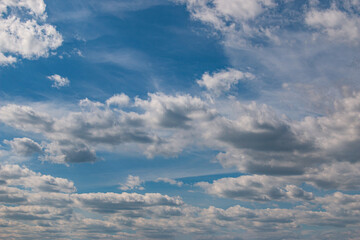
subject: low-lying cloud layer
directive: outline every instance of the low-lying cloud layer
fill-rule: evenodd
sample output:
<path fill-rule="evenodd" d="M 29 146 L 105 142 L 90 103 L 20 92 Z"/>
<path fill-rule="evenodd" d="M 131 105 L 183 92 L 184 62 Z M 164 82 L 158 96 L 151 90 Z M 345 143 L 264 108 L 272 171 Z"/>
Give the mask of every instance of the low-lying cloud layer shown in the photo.
<path fill-rule="evenodd" d="M 294 186 L 287 185 L 282 191 L 274 190 L 277 183 L 273 181 L 273 190 L 264 177 L 256 176 L 243 176 L 241 180 L 229 179 L 238 186 L 238 191 L 245 185 L 251 186 L 248 191 L 261 191 L 265 194 L 268 190 L 272 199 L 280 199 L 287 198 L 299 201 L 306 200 L 306 204 L 300 205 L 294 209 L 276 208 L 252 209 L 237 205 L 226 209 L 222 209 L 211 206 L 207 208 L 198 208 L 184 203 L 181 198 L 176 196 L 172 197 L 155 193 L 87 193 L 79 194 L 75 193 L 76 189 L 72 182 L 66 179 L 54 177 L 33 172 L 27 168 L 16 165 L 2 165 L 0 169 L 1 177 L 0 196 L 1 238 L 58 239 L 64 238 L 95 239 L 101 238 L 114 239 L 126 238 L 131 239 L 161 239 L 178 238 L 182 236 L 200 239 L 206 238 L 223 239 L 233 239 L 231 232 L 246 239 L 266 239 L 293 238 L 321 239 L 325 238 L 305 230 L 306 226 L 331 227 L 337 227 L 338 231 L 325 233 L 339 236 L 346 233 L 346 229 L 355 229 L 360 225 L 358 212 L 360 195 L 349 195 L 338 192 L 322 197 L 316 197 Z M 223 189 L 218 185 L 226 182 L 221 180 L 213 184 L 215 189 Z M 249 199 L 256 195 L 245 194 L 244 197 Z M 261 196 L 259 192 L 255 194 Z"/>

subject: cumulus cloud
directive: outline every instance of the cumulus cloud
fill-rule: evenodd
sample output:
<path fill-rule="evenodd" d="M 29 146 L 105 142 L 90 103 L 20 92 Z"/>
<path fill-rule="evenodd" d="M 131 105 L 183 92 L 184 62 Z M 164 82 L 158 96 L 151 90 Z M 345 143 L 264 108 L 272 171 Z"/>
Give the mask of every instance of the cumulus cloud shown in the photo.
<path fill-rule="evenodd" d="M 360 31 L 359 27 L 360 23 L 360 17 L 356 14 L 349 14 L 334 7 L 330 9 L 322 10 L 313 9 L 306 14 L 305 21 L 308 25 L 314 28 L 321 30 L 331 38 L 335 40 L 343 41 L 353 43 L 357 43 L 360 35 Z"/>
<path fill-rule="evenodd" d="M 208 194 L 254 204 L 257 208 L 236 205 L 225 209 L 212 206 L 199 208 L 185 203 L 181 198 L 157 193 L 89 193 L 77 194 L 73 181 L 33 172 L 28 168 L 15 165 L 0 166 L 0 238 L 66 239 L 70 238 L 87 239 L 150 239 L 173 238 L 202 239 L 236 239 L 241 235 L 245 239 L 323 239 L 356 238 L 360 222 L 358 194 L 346 194 L 338 191 L 356 191 L 360 189 L 359 133 L 360 94 L 343 92 L 334 103 L 331 90 L 328 107 L 317 114 L 303 110 L 299 116 L 284 116 L 281 108 L 256 102 L 237 100 L 233 97 L 215 100 L 187 94 L 150 93 L 147 98 L 136 97 L 133 102 L 123 93 L 114 95 L 104 102 L 97 102 L 87 99 L 81 100 L 78 109 L 63 110 L 62 117 L 58 118 L 30 103 L 31 107 L 12 104 L 0 107 L 0 122 L 16 129 L 41 135 L 45 140 L 41 145 L 28 138 L 17 138 L 5 141 L 19 155 L 28 156 L 35 153 L 42 153 L 40 159 L 58 163 L 72 163 L 93 162 L 100 159 L 95 151 L 120 151 L 132 149 L 143 152 L 149 157 L 159 155 L 172 156 L 194 147 L 215 151 L 216 159 L 225 167 L 233 167 L 247 174 L 236 178 L 222 178 L 211 183 L 203 182 L 196 184 Z M 325 67 L 319 63 L 318 58 L 328 58 L 329 46 L 344 47 L 343 42 L 356 44 L 358 35 L 358 16 L 351 11 L 359 6 L 359 1 L 346 1 L 339 7 L 321 9 L 315 0 L 305 12 L 280 10 L 287 4 L 294 4 L 294 1 L 248 1 L 186 0 L 186 4 L 193 18 L 208 24 L 224 35 L 223 43 L 232 55 L 239 53 L 260 56 L 260 67 L 265 68 L 269 79 L 261 84 L 273 89 L 282 86 L 271 97 L 279 93 L 277 101 L 290 102 L 279 92 L 293 88 L 306 90 L 310 93 L 300 97 L 301 101 L 311 96 L 310 103 L 317 103 L 324 100 L 316 87 L 308 82 L 322 82 L 336 70 L 335 79 L 358 77 L 357 70 L 352 70 L 353 75 L 344 74 L 349 68 L 337 72 L 334 62 Z M 9 0 L 0 2 L 0 11 L 5 12 L 18 7 L 33 16 L 34 20 L 22 21 L 10 11 L 0 22 L 5 28 L 4 42 L 0 51 L 0 63 L 12 63 L 20 56 L 27 58 L 45 57 L 52 48 L 46 42 L 51 32 L 44 29 L 53 27 L 44 24 L 45 6 L 41 0 Z M 234 68 L 212 73 L 206 73 L 196 83 L 217 95 L 223 94 L 244 79 L 254 79 L 251 74 L 236 70 L 244 59 L 231 58 Z M 16 37 L 15 46 L 21 39 L 46 34 L 39 47 L 23 48 L 19 45 L 12 48 L 7 45 L 7 35 L 23 33 L 27 36 Z M 289 37 L 288 29 L 295 30 L 288 20 L 276 21 L 280 13 L 300 19 L 304 27 L 318 32 L 300 32 Z M 129 175 L 127 181 L 119 187 L 123 190 L 142 190 L 140 177 Z M 181 186 L 182 182 L 160 177 L 156 181 Z M 336 193 L 319 197 L 315 195 L 323 189 L 332 190 Z M 319 226 L 321 234 L 314 235 L 308 227 Z M 271 203 L 287 202 L 285 209 Z M 310 77 L 304 69 L 311 69 L 316 77 Z M 349 57 L 345 54 L 338 54 L 340 61 Z M 326 230 L 337 227 L 337 235 Z M 302 40 L 312 47 L 303 49 Z M 285 78 L 289 83 L 284 84 L 278 76 Z M 324 34 L 325 38 L 309 38 Z M 263 16 L 267 11 L 272 16 Z M 40 32 L 31 33 L 34 28 Z M 14 26 L 15 30 L 5 30 Z M 312 193 L 313 187 L 319 188 Z"/>
<path fill-rule="evenodd" d="M 46 77 L 50 80 L 53 81 L 52 87 L 59 89 L 62 87 L 69 86 L 70 82 L 69 79 L 65 77 L 61 77 L 60 75 L 56 74 Z"/>
<path fill-rule="evenodd" d="M 58 33 L 55 27 L 45 23 L 46 19 L 45 4 L 43 0 L 23 0 L 19 1 L 11 0 L 1 1 L 0 10 L 0 65 L 8 64 L 16 62 L 18 57 L 29 59 L 35 59 L 41 57 L 46 57 L 49 55 L 49 51 L 54 50 L 62 45 L 62 37 L 60 33 Z M 20 15 L 16 12 L 22 12 Z"/>
<path fill-rule="evenodd" d="M 126 95 L 123 93 L 119 94 L 116 94 L 107 100 L 106 99 L 106 103 L 109 107 L 110 105 L 119 106 L 125 106 L 129 104 L 130 100 L 130 98 Z"/>
<path fill-rule="evenodd" d="M 36 153 L 40 153 L 42 152 L 42 148 L 41 145 L 35 142 L 31 139 L 27 138 L 15 138 L 11 141 L 5 140 L 4 143 L 9 144 L 14 152 L 19 155 L 24 156 L 30 156 Z"/>
<path fill-rule="evenodd" d="M 60 178 L 56 178 L 48 175 L 44 175 L 38 174 L 32 171 L 27 168 L 21 167 L 17 165 L 0 165 L 0 179 L 4 181 L 7 185 L 12 186 L 22 186 L 26 188 L 31 188 L 35 192 L 57 192 L 70 193 L 75 191 L 76 189 L 73 182 L 66 179 Z"/>
<path fill-rule="evenodd" d="M 0 3 L 0 12 L 2 13 L 6 13 L 8 10 L 8 8 L 23 8 L 27 11 L 28 11 L 32 14 L 37 15 L 35 16 L 40 16 L 44 14 L 45 14 L 46 5 L 45 4 L 43 0 L 5 0 Z"/>
<path fill-rule="evenodd" d="M 299 201 L 296 208 L 249 208 L 239 205 L 235 205 L 224 209 L 212 206 L 201 208 L 185 204 L 181 198 L 155 193 L 140 194 L 136 193 L 74 193 L 76 189 L 72 182 L 66 179 L 36 173 L 27 168 L 16 165 L 1 165 L 0 170 L 0 178 L 7 181 L 0 186 L 0 224 L 2 228 L 0 237 L 11 237 L 15 239 L 36 239 L 40 237 L 44 239 L 66 239 L 70 237 L 82 239 L 97 238 L 116 239 L 124 237 L 128 239 L 165 239 L 183 237 L 190 239 L 236 239 L 240 232 L 245 239 L 291 239 L 295 237 L 299 239 L 311 239 L 312 233 L 307 231 L 307 226 L 321 226 L 321 233 L 326 234 L 328 228 L 336 226 L 338 232 L 346 231 L 356 233 L 350 229 L 359 227 L 359 195 L 351 195 L 338 192 L 320 197 L 313 196 L 298 187 L 284 183 L 280 189 L 284 195 L 280 195 L 282 201 L 292 199 Z M 235 187 L 235 191 L 260 191 L 258 195 L 277 196 L 271 190 L 279 181 L 272 180 L 265 176 L 254 175 L 223 179 L 217 181 L 212 185 L 229 183 L 229 188 Z M 251 200 L 251 195 L 244 194 L 242 200 Z M 307 200 L 312 200 L 310 206 Z"/>
<path fill-rule="evenodd" d="M 149 94 L 149 99 L 135 98 L 135 107 L 144 111 L 140 114 L 131 108 L 126 111 L 111 108 L 106 104 L 94 102 L 88 99 L 80 101 L 80 111 L 68 111 L 63 117 L 59 119 L 27 106 L 7 105 L 0 108 L 0 121 L 15 128 L 30 132 L 42 133 L 50 141 L 42 146 L 45 154 L 42 159 L 59 163 L 92 162 L 97 160 L 96 150 L 108 147 L 132 144 L 137 144 L 148 156 L 177 154 L 190 145 L 206 146 L 221 151 L 216 158 L 225 166 L 235 166 L 241 171 L 247 173 L 278 175 L 301 175 L 313 168 L 317 169 L 327 161 L 346 161 L 354 163 L 358 161 L 356 145 L 359 136 L 357 124 L 354 120 L 358 114 L 357 106 L 358 94 L 349 97 L 337 102 L 333 113 L 322 117 L 307 117 L 299 121 L 292 121 L 283 116 L 278 116 L 272 108 L 263 104 L 241 102 L 231 99 L 220 100 L 220 106 L 199 97 L 193 97 L 189 95 L 166 95 L 162 93 Z M 231 110 L 225 107 L 231 105 Z"/>
<path fill-rule="evenodd" d="M 128 175 L 127 179 L 125 183 L 121 184 L 120 185 L 119 189 L 124 190 L 124 191 L 137 189 L 142 190 L 144 190 L 144 187 L 141 186 L 143 182 L 140 178 L 139 176 Z"/>
<path fill-rule="evenodd" d="M 51 131 L 54 121 L 48 114 L 35 112 L 31 107 L 25 106 L 20 106 L 12 104 L 0 108 L 0 121 L 4 122 L 11 126 L 25 131 L 38 132 L 42 132 Z"/>
<path fill-rule="evenodd" d="M 147 193 L 143 195 L 135 193 L 123 193 L 119 194 L 113 193 L 91 193 L 87 194 L 83 194 L 77 195 L 75 197 L 83 206 L 92 210 L 93 211 L 103 213 L 114 213 L 121 210 L 134 210 L 152 206 L 178 206 L 183 204 L 182 200 L 178 197 L 170 197 L 166 195 L 162 195 L 158 193 Z"/>
<path fill-rule="evenodd" d="M 201 80 L 198 80 L 197 83 L 201 86 L 213 92 L 217 95 L 219 95 L 223 92 L 229 91 L 231 87 L 239 82 L 240 80 L 245 79 L 251 79 L 255 76 L 250 73 L 244 73 L 240 71 L 235 69 L 229 68 L 230 69 L 220 71 L 215 73 L 211 75 L 208 73 L 204 73 Z"/>
<path fill-rule="evenodd" d="M 312 200 L 314 197 L 312 193 L 304 191 L 304 190 L 294 185 L 287 185 L 285 180 L 282 178 L 278 178 L 260 175 L 252 175 L 250 176 L 241 176 L 237 178 L 225 178 L 217 180 L 212 183 L 202 182 L 197 183 L 196 185 L 201 187 L 208 193 L 222 197 L 248 201 L 288 201 L 292 200 L 305 201 Z"/>
<path fill-rule="evenodd" d="M 218 99 L 214 102 L 198 97 L 187 95 L 168 95 L 161 93 L 153 93 L 146 99 L 135 98 L 134 105 L 124 109 L 112 108 L 107 104 L 86 99 L 81 101 L 78 111 L 70 110 L 64 112 L 63 117 L 59 119 L 29 106 L 7 105 L 0 108 L 0 121 L 20 130 L 42 134 L 47 140 L 39 146 L 27 139 L 18 139 L 6 142 L 19 152 L 28 153 L 24 145 L 29 144 L 37 151 L 43 150 L 40 159 L 58 163 L 72 163 L 93 162 L 98 160 L 97 150 L 111 151 L 115 146 L 119 149 L 130 146 L 145 153 L 148 157 L 177 154 L 189 147 L 203 147 L 219 151 L 216 158 L 224 167 L 236 167 L 240 172 L 267 176 L 272 180 L 269 176 L 282 176 L 289 182 L 273 187 L 264 187 L 252 189 L 253 197 L 248 199 L 254 201 L 282 199 L 311 199 L 311 195 L 296 187 L 304 182 L 319 188 L 330 189 L 358 189 L 359 185 L 356 181 L 359 168 L 358 159 L 359 126 L 356 120 L 359 113 L 359 94 L 355 93 L 335 102 L 334 110 L 326 116 L 309 116 L 296 121 L 277 114 L 275 110 L 264 104 L 244 102 L 232 99 Z M 124 190 L 140 189 L 142 180 L 132 175 L 120 188 Z M 202 186 L 211 194 L 229 197 L 232 190 L 228 194 L 214 188 L 218 183 Z M 234 197 L 238 192 L 239 198 L 244 199 L 241 194 L 242 188 L 247 189 L 246 180 L 236 181 L 245 181 L 243 185 L 236 183 L 239 188 L 234 190 Z M 222 188 L 226 191 L 226 184 L 220 184 Z M 342 175 L 354 176 L 353 180 Z M 179 184 L 166 179 L 171 184 Z"/>
<path fill-rule="evenodd" d="M 97 158 L 95 150 L 91 148 L 85 144 L 76 142 L 66 141 L 55 141 L 50 143 L 46 145 L 44 152 L 47 154 L 41 158 L 56 163 L 77 163 L 90 162 L 94 162 L 99 158 Z"/>

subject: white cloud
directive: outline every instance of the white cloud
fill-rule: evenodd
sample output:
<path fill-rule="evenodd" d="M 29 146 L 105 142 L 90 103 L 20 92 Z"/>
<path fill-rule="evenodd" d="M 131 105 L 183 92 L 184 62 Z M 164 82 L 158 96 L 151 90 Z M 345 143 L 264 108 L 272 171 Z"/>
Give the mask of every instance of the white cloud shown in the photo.
<path fill-rule="evenodd" d="M 119 94 L 116 94 L 107 100 L 106 99 L 106 103 L 109 107 L 110 105 L 121 106 L 125 106 L 129 104 L 130 100 L 130 98 L 126 95 L 123 93 Z"/>
<path fill-rule="evenodd" d="M 11 56 L 6 56 L 2 53 L 0 51 L 0 64 L 5 65 L 11 64 L 16 62 L 18 60 L 15 57 Z"/>
<path fill-rule="evenodd" d="M 154 181 L 157 182 L 162 182 L 167 183 L 173 185 L 177 185 L 175 186 L 181 187 L 183 184 L 183 182 L 174 180 L 175 179 L 165 178 L 158 178 Z"/>
<path fill-rule="evenodd" d="M 360 17 L 356 14 L 349 14 L 335 8 L 324 10 L 319 10 L 313 9 L 306 14 L 305 22 L 310 26 L 319 29 L 327 34 L 331 39 L 343 41 L 353 43 L 358 43 L 360 35 Z"/>
<path fill-rule="evenodd" d="M 213 3 L 215 6 L 216 10 L 222 14 L 223 15 L 240 21 L 243 20 L 252 19 L 254 18 L 263 12 L 267 7 L 271 7 L 275 5 L 275 3 L 271 0 L 256 0 L 252 1 L 242 0 L 214 0 Z"/>
<path fill-rule="evenodd" d="M 252 43 L 246 39 L 256 36 L 269 38 L 272 34 L 270 28 L 258 26 L 253 22 L 257 23 L 255 20 L 268 10 L 276 6 L 273 0 L 256 0 L 252 1 L 240 0 L 179 0 L 187 5 L 187 8 L 193 18 L 209 25 L 226 36 L 225 44 L 229 44 L 231 42 L 235 45 L 242 46 L 242 47 Z"/>
<path fill-rule="evenodd" d="M 60 75 L 56 74 L 46 77 L 50 80 L 53 81 L 52 87 L 59 89 L 62 87 L 69 86 L 70 82 L 69 79 L 65 77 L 61 77 Z"/>
<path fill-rule="evenodd" d="M 140 190 L 144 190 L 144 187 L 141 186 L 143 182 L 140 178 L 139 176 L 128 175 L 127 179 L 125 183 L 119 185 L 121 186 L 118 188 L 125 191 L 130 190 L 136 190 L 136 189 Z"/>
<path fill-rule="evenodd" d="M 45 4 L 42 0 L 5 0 L 0 3 L 0 65 L 4 65 L 14 63 L 20 56 L 27 59 L 36 59 L 40 57 L 47 57 L 50 50 L 53 50 L 61 46 L 63 40 L 61 34 L 57 32 L 54 26 L 44 23 L 46 19 Z M 16 15 L 14 9 L 25 10 L 24 14 L 29 16 L 24 18 Z"/>
<path fill-rule="evenodd" d="M 76 189 L 73 182 L 66 179 L 60 178 L 56 178 L 49 175 L 44 175 L 38 174 L 32 171 L 27 168 L 16 165 L 0 165 L 0 180 L 5 181 L 7 185 L 12 186 L 21 186 L 32 189 L 32 191 L 37 192 L 57 192 L 70 193 L 76 191 Z"/>
<path fill-rule="evenodd" d="M 220 71 L 212 74 L 211 76 L 209 73 L 204 73 L 201 80 L 198 80 L 197 83 L 201 86 L 213 92 L 217 95 L 219 95 L 223 92 L 229 91 L 232 86 L 237 84 L 240 80 L 245 79 L 253 79 L 254 77 L 255 76 L 250 73 L 244 73 L 240 71 L 235 69 L 229 68 L 230 69 Z"/>

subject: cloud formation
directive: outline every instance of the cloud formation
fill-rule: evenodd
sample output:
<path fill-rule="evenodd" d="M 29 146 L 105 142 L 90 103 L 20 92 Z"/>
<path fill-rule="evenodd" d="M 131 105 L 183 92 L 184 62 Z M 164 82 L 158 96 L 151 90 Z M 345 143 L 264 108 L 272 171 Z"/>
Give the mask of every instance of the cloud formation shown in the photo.
<path fill-rule="evenodd" d="M 13 0 L 7 0 L 0 3 L 0 10 L 0 65 L 6 65 L 16 62 L 19 57 L 27 59 L 36 59 L 40 57 L 46 57 L 49 55 L 49 51 L 57 49 L 61 45 L 63 40 L 61 35 L 54 26 L 45 23 L 47 17 L 45 10 L 46 4 L 41 0 L 21 0 L 17 1 Z"/>
<path fill-rule="evenodd" d="M 84 98 L 77 105 L 65 106 L 53 113 L 54 104 L 33 102 L 0 104 L 0 123 L 13 133 L 0 149 L 1 162 L 11 162 L 14 155 L 32 159 L 31 164 L 41 161 L 67 165 L 98 161 L 109 153 L 143 154 L 155 161 L 164 157 L 181 162 L 189 152 L 205 151 L 214 163 L 240 172 L 241 176 L 186 184 L 167 178 L 159 177 L 149 182 L 161 182 L 170 184 L 171 191 L 183 191 L 187 188 L 186 199 L 210 194 L 209 200 L 192 205 L 180 197 L 165 193 L 134 193 L 130 191 L 144 190 L 145 183 L 137 176 L 130 175 L 114 192 L 96 192 L 76 193 L 75 183 L 68 179 L 37 173 L 23 166 L 9 164 L 0 166 L 0 238 L 17 239 L 181 239 L 245 239 L 355 239 L 359 234 L 360 151 L 358 147 L 360 142 L 360 90 L 357 83 L 359 72 L 356 62 L 359 35 L 359 1 L 350 0 L 321 4 L 318 0 L 306 2 L 262 0 L 177 0 L 185 5 L 192 19 L 204 24 L 209 34 L 218 36 L 228 58 L 228 65 L 221 69 L 210 69 L 194 82 L 191 92 L 154 92 L 132 98 L 124 93 L 108 93 L 108 99 L 95 100 Z M 0 64 L 11 64 L 21 58 L 32 59 L 47 56 L 61 45 L 63 39 L 54 26 L 46 24 L 45 3 L 41 0 L 8 0 L 0 2 Z M 131 54 L 118 58 L 119 53 L 138 53 L 134 51 L 114 51 L 99 60 L 102 64 L 115 63 L 129 70 L 134 70 Z M 110 12 L 122 7 L 135 11 L 141 8 L 142 1 L 119 3 L 112 1 L 91 4 Z M 56 88 L 70 85 L 68 79 L 56 74 L 48 77 Z M 243 83 L 251 87 L 254 94 L 245 97 L 239 89 Z M 221 208 L 207 203 L 213 201 L 227 207 Z M 143 64 L 143 69 L 149 69 L 149 64 Z M 17 137 L 21 134 L 35 137 Z"/>
<path fill-rule="evenodd" d="M 307 201 L 312 200 L 314 197 L 312 193 L 304 191 L 304 190 L 294 185 L 287 185 L 285 179 L 266 176 L 256 175 L 249 176 L 243 176 L 236 178 L 225 178 L 217 180 L 212 183 L 202 182 L 196 184 L 204 189 L 208 193 L 222 197 L 248 201 L 292 201 L 290 200 Z"/>
<path fill-rule="evenodd" d="M 244 73 L 238 70 L 229 68 L 231 69 L 229 69 L 220 71 L 211 75 L 208 73 L 204 73 L 201 80 L 198 80 L 197 83 L 201 86 L 214 93 L 217 95 L 219 95 L 223 92 L 229 91 L 232 86 L 237 84 L 240 80 L 245 79 L 253 79 L 254 75 L 248 72 Z"/>
<path fill-rule="evenodd" d="M 52 87 L 59 89 L 62 87 L 69 86 L 70 82 L 69 79 L 65 77 L 61 77 L 60 75 L 56 74 L 46 77 L 50 80 L 53 81 Z"/>
<path fill-rule="evenodd" d="M 36 239 L 40 237 L 44 239 L 51 239 L 77 238 L 81 239 L 98 238 L 117 239 L 126 237 L 128 239 L 165 239 L 183 237 L 191 239 L 236 239 L 240 234 L 246 239 L 277 239 L 281 238 L 320 239 L 320 235 L 327 236 L 333 238 L 340 234 L 350 236 L 358 232 L 348 230 L 358 227 L 360 223 L 358 210 L 359 195 L 350 195 L 338 192 L 320 197 L 308 195 L 295 186 L 287 186 L 283 189 L 286 196 L 297 200 L 302 199 L 311 201 L 294 209 L 282 208 L 259 208 L 255 209 L 237 205 L 223 209 L 212 206 L 201 208 L 185 204 L 181 198 L 154 193 L 139 194 L 135 193 L 75 193 L 76 189 L 71 181 L 34 172 L 26 168 L 15 165 L 2 165 L 0 169 L 0 177 L 6 183 L 0 185 L 0 194 L 1 238 L 10 237 L 17 239 Z M 266 189 L 271 185 L 262 176 L 240 176 L 241 180 L 229 179 L 225 181 L 236 181 L 239 187 L 247 185 L 250 191 L 256 189 L 261 189 L 261 183 Z M 324 230 L 315 234 L 307 230 L 307 226 L 321 226 Z M 325 230 L 337 227 L 337 233 Z M 213 184 L 221 184 L 222 180 Z"/>
<path fill-rule="evenodd" d="M 144 190 L 144 187 L 141 186 L 143 182 L 140 178 L 139 176 L 128 175 L 127 179 L 125 183 L 119 185 L 121 186 L 118 188 L 124 191 L 131 190 L 135 189 Z"/>
<path fill-rule="evenodd" d="M 5 143 L 11 146 L 12 149 L 16 154 L 24 156 L 30 156 L 36 153 L 40 153 L 42 152 L 42 148 L 41 145 L 35 142 L 31 139 L 27 138 L 14 138 L 12 141 L 4 140 L 4 144 Z"/>

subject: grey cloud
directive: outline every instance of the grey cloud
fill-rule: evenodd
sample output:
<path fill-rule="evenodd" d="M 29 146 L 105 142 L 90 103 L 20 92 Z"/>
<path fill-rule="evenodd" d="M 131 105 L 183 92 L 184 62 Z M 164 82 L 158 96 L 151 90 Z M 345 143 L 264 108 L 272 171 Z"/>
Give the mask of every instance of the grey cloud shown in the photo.
<path fill-rule="evenodd" d="M 58 142 L 53 142 L 47 145 L 44 152 L 48 154 L 43 159 L 49 160 L 56 163 L 74 163 L 89 162 L 93 162 L 97 160 L 97 156 L 96 155 L 95 150 L 91 149 L 86 145 L 81 143 L 77 143 L 65 141 Z"/>
<path fill-rule="evenodd" d="M 33 175 L 34 173 L 30 170 L 26 168 L 23 168 L 18 165 L 13 165 L 7 164 L 9 165 L 0 165 L 0 177 L 3 181 L 7 182 L 6 180 L 20 179 L 21 177 L 25 177 Z"/>
<path fill-rule="evenodd" d="M 311 150 L 311 144 L 307 143 L 302 143 L 291 130 L 289 126 L 285 125 L 275 126 L 268 124 L 256 124 L 253 131 L 243 131 L 236 129 L 236 127 L 227 125 L 223 126 L 219 134 L 218 139 L 225 142 L 229 143 L 237 148 L 241 148 L 252 149 L 260 151 L 276 152 L 291 151 L 299 150 L 300 151 Z"/>
<path fill-rule="evenodd" d="M 28 196 L 27 200 L 29 205 L 50 206 L 56 208 L 61 208 L 63 209 L 68 208 L 72 208 L 74 205 L 74 200 L 71 195 L 67 193 L 49 192 L 45 190 L 44 192 L 38 192 L 34 194 L 28 194 Z"/>
<path fill-rule="evenodd" d="M 69 209 L 57 209 L 49 207 L 35 206 L 17 206 L 13 207 L 1 206 L 0 209 L 0 215 L 3 215 L 6 219 L 17 220 L 33 221 L 36 220 L 57 220 L 63 218 L 68 219 L 72 213 L 73 212 Z"/>
<path fill-rule="evenodd" d="M 212 183 L 201 182 L 196 184 L 205 190 L 207 193 L 219 196 L 220 197 L 229 198 L 246 201 L 258 201 L 262 202 L 271 201 L 299 201 L 306 200 L 304 201 L 312 200 L 314 197 L 312 193 L 304 191 L 304 190 L 294 185 L 289 185 L 284 178 L 261 175 L 252 175 L 250 176 L 241 176 L 237 178 L 224 178 L 217 180 Z"/>
<path fill-rule="evenodd" d="M 144 100 L 137 98 L 135 102 L 136 106 L 139 106 L 146 110 L 145 117 L 149 122 L 153 121 L 153 122 L 161 127 L 168 128 L 191 128 L 191 121 L 199 119 L 206 120 L 210 119 L 214 117 L 211 111 L 207 108 L 206 103 L 197 97 L 193 97 L 189 95 L 184 95 L 170 96 L 160 93 L 155 94 L 149 94 L 149 100 Z"/>
<path fill-rule="evenodd" d="M 75 197 L 85 207 L 89 208 L 95 212 L 108 213 L 114 213 L 121 210 L 140 209 L 145 207 L 154 206 L 163 206 L 161 205 L 170 206 L 176 206 L 184 204 L 180 198 L 172 197 L 155 193 L 147 193 L 143 195 L 135 193 L 123 193 L 119 194 L 113 193 L 91 193 L 87 194 L 80 194 Z"/>
<path fill-rule="evenodd" d="M 329 164 L 324 164 L 315 169 L 308 170 L 303 176 L 299 176 L 301 181 L 305 181 L 310 184 L 319 188 L 325 189 L 340 190 L 356 190 L 360 189 L 360 163 L 353 164 L 348 162 L 337 162 Z"/>
<path fill-rule="evenodd" d="M 186 95 L 169 96 L 159 93 L 149 95 L 150 99 L 144 100 L 136 98 L 134 106 L 142 108 L 145 112 L 141 114 L 135 112 L 112 109 L 107 105 L 85 99 L 80 102 L 81 112 L 70 112 L 62 118 L 57 120 L 46 114 L 37 111 L 29 107 L 10 105 L 5 106 L 0 109 L 1 116 L 0 121 L 11 126 L 25 131 L 42 133 L 51 142 L 44 146 L 45 155 L 40 158 L 58 163 L 91 162 L 97 159 L 95 149 L 108 146 L 117 146 L 122 144 L 135 143 L 139 144 L 149 157 L 155 154 L 171 155 L 178 153 L 188 144 L 184 136 L 180 139 L 176 139 L 193 126 L 193 121 L 211 120 L 215 113 L 206 107 L 206 103 L 199 98 Z M 163 129 L 168 129 L 166 133 Z"/>
<path fill-rule="evenodd" d="M 53 127 L 54 120 L 46 114 L 42 113 L 38 113 L 31 108 L 26 106 L 11 105 L 7 105 L 0 108 L 0 120 L 8 125 L 25 131 L 36 132 L 45 132 L 52 131 Z"/>
<path fill-rule="evenodd" d="M 4 143 L 9 144 L 14 152 L 17 154 L 24 156 L 30 156 L 36 153 L 40 153 L 42 152 L 42 148 L 39 144 L 35 142 L 31 139 L 27 138 L 15 138 L 11 141 L 5 140 Z"/>
<path fill-rule="evenodd" d="M 327 165 L 338 162 L 350 162 L 354 167 L 357 163 L 358 150 L 356 146 L 359 140 L 359 126 L 355 120 L 359 112 L 359 94 L 354 94 L 335 103 L 334 111 L 326 116 L 316 117 L 307 117 L 298 121 L 289 120 L 284 117 L 278 117 L 274 110 L 267 106 L 254 103 L 244 103 L 231 99 L 220 101 L 223 108 L 203 99 L 186 95 L 169 96 L 161 93 L 150 94 L 147 100 L 136 98 L 133 107 L 137 108 L 138 113 L 133 110 L 111 109 L 105 104 L 91 101 L 87 99 L 81 101 L 79 112 L 70 112 L 58 121 L 46 114 L 40 113 L 31 108 L 12 105 L 2 107 L 0 111 L 4 113 L 0 118 L 4 122 L 9 125 L 23 130 L 40 132 L 51 142 L 44 145 L 44 155 L 40 158 L 58 163 L 68 163 L 93 162 L 99 159 L 96 155 L 96 150 L 127 144 L 137 144 L 149 158 L 157 154 L 172 156 L 179 153 L 188 146 L 192 145 L 203 146 L 222 151 L 217 158 L 224 167 L 235 166 L 240 172 L 281 176 L 297 176 L 305 182 L 321 187 L 329 188 L 346 184 L 337 182 L 339 178 L 318 178 L 314 175 Z M 284 193 L 273 189 L 273 198 Z M 232 105 L 231 110 L 225 105 Z M 31 121 L 32 117 L 39 121 Z M 348 182 L 347 189 L 352 185 Z M 22 117 L 16 119 L 17 114 Z M 353 187 L 357 185 L 352 181 Z"/>
<path fill-rule="evenodd" d="M 16 204 L 23 203 L 27 201 L 27 196 L 21 191 L 16 188 L 2 187 L 0 187 L 0 203 L 5 204 Z"/>
<path fill-rule="evenodd" d="M 301 175 L 305 173 L 305 171 L 303 167 L 299 166 L 281 166 L 277 164 L 276 165 L 272 164 L 267 164 L 262 162 L 258 163 L 254 162 L 247 162 L 245 166 L 246 171 L 251 173 L 258 174 L 262 174 L 278 176 L 282 176 Z"/>

